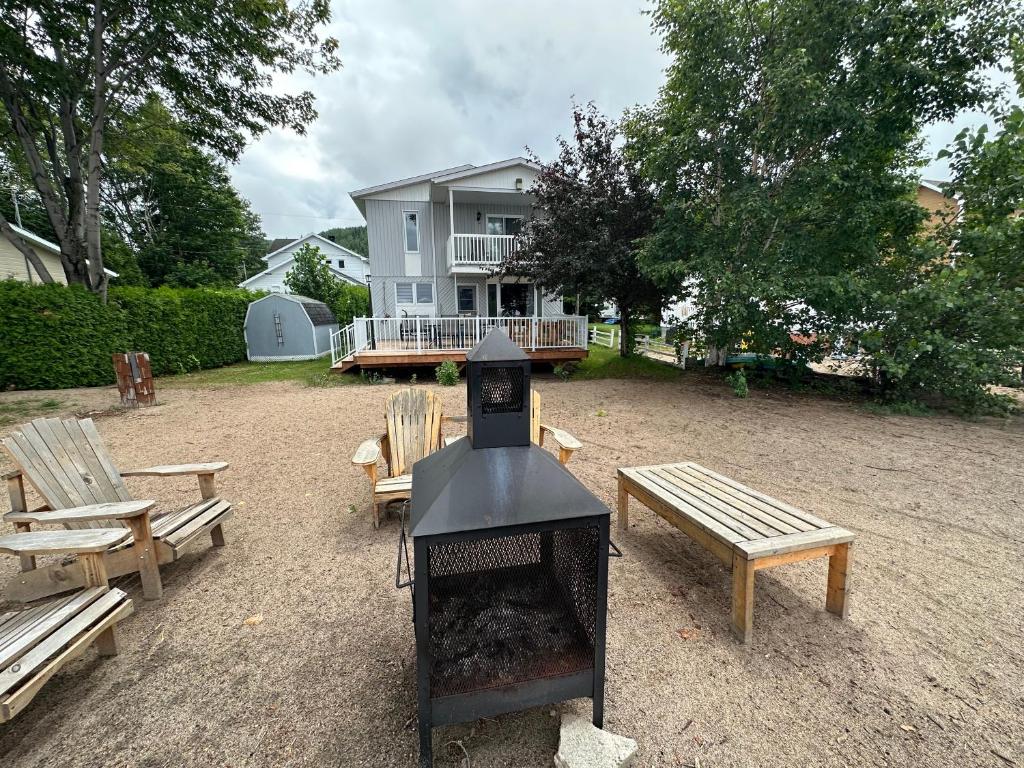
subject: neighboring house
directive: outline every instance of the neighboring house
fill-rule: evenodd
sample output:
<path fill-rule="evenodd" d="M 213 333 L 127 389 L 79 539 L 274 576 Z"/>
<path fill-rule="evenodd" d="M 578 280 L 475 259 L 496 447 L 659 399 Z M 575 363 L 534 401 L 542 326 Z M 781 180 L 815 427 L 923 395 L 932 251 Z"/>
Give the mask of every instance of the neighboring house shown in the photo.
<path fill-rule="evenodd" d="M 515 236 L 524 221 L 534 214 L 535 198 L 530 191 L 538 175 L 540 166 L 519 157 L 480 166 L 464 165 L 353 191 L 350 196 L 367 221 L 373 314 L 378 317 L 439 316 L 544 317 L 563 316 L 561 297 L 547 295 L 530 281 L 514 278 L 499 279 L 491 274 L 511 251 Z"/>
<path fill-rule="evenodd" d="M 307 297 L 290 294 L 272 294 L 251 302 L 246 313 L 244 329 L 248 361 L 265 362 L 314 359 L 331 353 L 331 335 L 339 329 L 338 323 L 332 311 L 323 303 Z"/>
<path fill-rule="evenodd" d="M 269 253 L 264 257 L 267 263 L 267 269 L 239 283 L 239 287 L 251 290 L 262 290 L 274 293 L 289 293 L 284 281 L 294 262 L 294 253 L 307 243 L 317 247 L 325 258 L 332 273 L 338 279 L 352 284 L 365 285 L 368 271 L 366 258 L 318 234 L 311 234 L 297 239 L 277 239 L 271 242 Z"/>
<path fill-rule="evenodd" d="M 927 228 L 935 228 L 951 215 L 956 215 L 959 211 L 959 203 L 954 198 L 947 196 L 943 188 L 945 182 L 921 179 L 917 189 L 917 203 L 929 213 Z"/>
<path fill-rule="evenodd" d="M 0 234 L 0 280 L 11 279 L 32 283 L 42 283 L 40 276 L 24 255 L 5 237 Z M 56 283 L 68 284 L 60 257 L 59 246 L 42 238 L 27 230 L 12 224 L 11 229 L 23 238 L 34 250 Z M 108 278 L 118 277 L 117 273 L 108 269 L 103 269 Z"/>

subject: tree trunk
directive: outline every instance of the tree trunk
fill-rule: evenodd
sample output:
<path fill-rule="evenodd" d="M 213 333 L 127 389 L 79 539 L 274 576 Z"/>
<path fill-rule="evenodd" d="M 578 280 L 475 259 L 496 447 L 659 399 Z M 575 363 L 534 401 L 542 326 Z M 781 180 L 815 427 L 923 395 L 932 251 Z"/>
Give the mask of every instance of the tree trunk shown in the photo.
<path fill-rule="evenodd" d="M 56 282 L 42 261 L 31 246 L 19 235 L 14 232 L 6 218 L 0 212 L 0 234 L 4 235 L 26 259 L 34 269 L 42 282 L 50 284 Z"/>
<path fill-rule="evenodd" d="M 625 357 L 631 357 L 634 351 L 631 311 L 629 307 L 618 302 L 618 306 L 620 317 L 620 336 L 619 340 L 620 348 L 620 356 Z"/>
<path fill-rule="evenodd" d="M 88 259 L 87 269 L 89 289 L 100 294 L 105 303 L 107 282 L 103 266 L 101 246 L 100 193 L 106 102 L 106 65 L 103 53 L 104 17 L 102 0 L 96 0 L 94 15 L 93 48 L 95 73 L 93 114 L 90 132 L 86 197 L 85 224 L 85 242 Z"/>
<path fill-rule="evenodd" d="M 705 358 L 705 367 L 721 367 L 725 365 L 728 352 L 728 347 L 719 347 L 709 344 L 707 347 L 707 354 Z"/>

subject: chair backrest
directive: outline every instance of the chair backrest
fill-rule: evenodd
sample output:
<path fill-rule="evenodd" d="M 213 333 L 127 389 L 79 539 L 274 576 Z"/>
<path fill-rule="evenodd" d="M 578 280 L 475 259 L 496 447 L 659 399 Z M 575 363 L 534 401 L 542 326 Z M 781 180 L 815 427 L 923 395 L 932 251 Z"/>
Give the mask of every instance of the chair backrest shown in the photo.
<path fill-rule="evenodd" d="M 385 416 L 388 439 L 389 462 L 393 476 L 411 473 L 413 464 L 441 447 L 441 429 L 442 409 L 440 399 L 427 389 L 409 388 L 388 396 L 385 406 Z"/>
<path fill-rule="evenodd" d="M 541 409 L 541 398 L 538 391 L 532 389 L 531 393 L 530 428 L 530 438 L 532 443 L 540 445 L 541 421 L 540 411 Z"/>
<path fill-rule="evenodd" d="M 91 419 L 38 418 L 20 427 L 2 440 L 3 445 L 18 467 L 51 509 L 61 509 L 108 502 L 129 501 L 131 497 Z M 110 527 L 123 528 L 121 521 L 95 521 L 69 524 L 68 528 Z"/>

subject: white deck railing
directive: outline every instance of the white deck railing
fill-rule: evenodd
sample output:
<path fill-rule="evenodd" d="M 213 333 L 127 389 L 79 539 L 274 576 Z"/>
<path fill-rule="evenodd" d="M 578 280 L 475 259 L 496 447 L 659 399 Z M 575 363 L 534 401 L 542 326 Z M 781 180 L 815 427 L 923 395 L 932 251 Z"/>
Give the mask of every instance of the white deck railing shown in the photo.
<path fill-rule="evenodd" d="M 333 333 L 331 337 L 332 365 L 363 351 L 386 352 L 428 353 L 440 351 L 463 351 L 471 349 L 494 327 L 503 328 L 517 345 L 527 350 L 564 348 L 587 349 L 587 318 L 580 316 L 555 316 L 551 317 L 452 317 L 356 318 L 353 323 Z"/>
<path fill-rule="evenodd" d="M 497 267 L 513 253 L 515 235 L 505 235 L 453 234 L 448 239 L 448 260 L 450 266 Z"/>

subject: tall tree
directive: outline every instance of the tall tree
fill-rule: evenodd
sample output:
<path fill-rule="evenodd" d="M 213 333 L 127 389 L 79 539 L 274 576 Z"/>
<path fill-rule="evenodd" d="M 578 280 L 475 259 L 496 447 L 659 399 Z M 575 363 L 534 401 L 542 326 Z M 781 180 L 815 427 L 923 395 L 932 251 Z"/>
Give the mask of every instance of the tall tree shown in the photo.
<path fill-rule="evenodd" d="M 108 217 L 125 241 L 134 245 L 140 266 L 150 284 L 192 287 L 202 285 L 234 285 L 244 274 L 262 269 L 263 238 L 258 218 L 234 189 L 223 164 L 206 151 L 202 150 L 154 94 L 134 113 L 112 122 L 107 136 L 108 156 L 103 201 Z"/>
<path fill-rule="evenodd" d="M 69 283 L 80 283 L 97 292 L 105 293 L 101 239 L 101 195 L 105 135 L 109 119 L 123 111 L 131 112 L 155 89 L 196 139 L 229 160 L 237 157 L 246 140 L 277 124 L 301 132 L 315 116 L 312 93 L 276 94 L 269 91 L 275 74 L 301 69 L 312 73 L 329 72 L 339 67 L 334 38 L 320 39 L 318 28 L 330 18 L 328 0 L 311 0 L 290 9 L 284 0 L 163 0 L 147 4 L 125 0 L 95 0 L 85 4 L 71 0 L 9 0 L 0 7 L 0 98 L 6 114 L 6 143 L 15 142 L 23 156 L 61 250 L 61 260 Z M 49 276 L 29 245 L 11 230 L 5 217 L 0 216 L 0 230 L 32 261 L 45 279 Z"/>
<path fill-rule="evenodd" d="M 861 315 L 871 299 L 862 289 L 860 276 L 913 246 L 922 215 L 911 196 L 920 128 L 930 121 L 950 119 L 961 109 L 980 106 L 991 94 L 984 70 L 1005 54 L 1007 34 L 1019 15 L 1008 0 L 659 0 L 652 18 L 671 61 L 658 103 L 633 115 L 629 128 L 632 150 L 643 159 L 664 211 L 641 257 L 646 273 L 670 288 L 681 287 L 696 300 L 696 320 L 709 346 L 709 362 L 723 362 L 725 353 L 742 339 L 751 350 L 766 353 L 781 350 L 804 356 L 821 356 L 822 345 L 804 346 L 791 341 L 791 334 L 823 334 Z"/>
<path fill-rule="evenodd" d="M 638 269 L 637 256 L 639 241 L 650 232 L 655 216 L 655 199 L 636 162 L 622 150 L 618 125 L 600 114 L 592 104 L 585 107 L 573 107 L 574 134 L 572 143 L 559 137 L 559 157 L 549 164 L 539 163 L 542 169 L 532 189 L 542 214 L 526 221 L 513 253 L 502 269 L 507 274 L 528 277 L 548 290 L 563 295 L 579 295 L 616 303 L 621 319 L 621 352 L 625 357 L 634 353 L 634 319 L 638 313 L 658 313 L 664 300 L 664 292 Z"/>
<path fill-rule="evenodd" d="M 329 306 L 342 326 L 348 325 L 355 316 L 366 316 L 369 311 L 369 292 L 366 286 L 345 283 L 334 276 L 325 257 L 317 246 L 306 243 L 295 252 L 293 265 L 283 280 L 290 292 L 322 301 Z"/>

